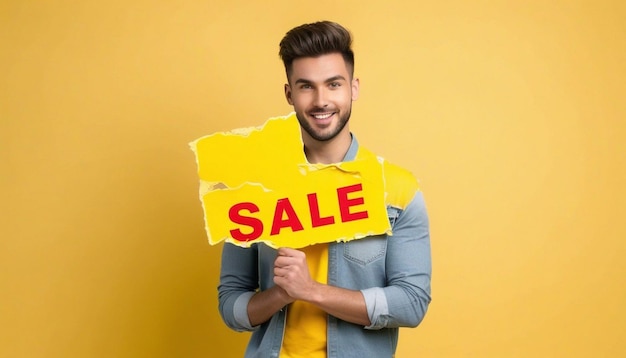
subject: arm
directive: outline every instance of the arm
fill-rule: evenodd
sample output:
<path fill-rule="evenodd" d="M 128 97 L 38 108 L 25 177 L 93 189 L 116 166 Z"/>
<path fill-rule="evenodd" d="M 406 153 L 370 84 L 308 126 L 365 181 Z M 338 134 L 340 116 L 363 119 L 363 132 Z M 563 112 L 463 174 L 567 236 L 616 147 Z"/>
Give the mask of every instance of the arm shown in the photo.
<path fill-rule="evenodd" d="M 418 191 L 396 221 L 393 228 L 393 236 L 388 237 L 385 268 L 386 282 L 385 287 L 373 287 L 357 291 L 322 284 L 313 280 L 309 274 L 305 255 L 301 251 L 284 248 L 279 249 L 274 271 L 274 281 L 276 285 L 282 287 L 292 298 L 312 303 L 335 317 L 349 322 L 363 325 L 368 329 L 380 329 L 386 327 L 415 327 L 421 322 L 426 313 L 430 299 L 430 288 L 431 266 L 429 224 L 422 193 Z"/>
<path fill-rule="evenodd" d="M 367 329 L 378 329 L 386 327 L 415 327 L 421 322 L 425 315 L 431 299 L 430 295 L 431 261 L 429 224 L 422 193 L 418 191 L 405 209 L 398 217 L 393 227 L 393 236 L 388 237 L 386 267 L 387 282 L 385 287 L 374 287 L 362 290 L 368 309 L 368 313 L 372 324 Z"/>
<path fill-rule="evenodd" d="M 252 296 L 248 303 L 247 310 L 250 323 L 253 327 L 261 324 L 268 320 L 277 312 L 290 303 L 294 301 L 286 292 L 285 290 L 278 286 L 273 286 L 266 290 L 258 292 Z"/>
<path fill-rule="evenodd" d="M 286 305 L 293 301 L 282 288 L 275 286 L 259 292 L 259 274 L 258 270 L 259 248 L 255 245 L 249 248 L 244 248 L 229 244 L 224 244 L 222 251 L 220 282 L 218 288 L 219 310 L 223 320 L 228 327 L 237 331 L 252 331 L 257 326 L 265 322 Z"/>
<path fill-rule="evenodd" d="M 366 326 L 370 323 L 363 295 L 360 291 L 350 290 L 319 283 L 311 278 L 306 261 L 306 256 L 302 251 L 286 248 L 279 248 L 278 255 L 275 261 L 274 276 L 275 287 L 281 287 L 292 299 L 308 302 L 336 317 L 346 321 Z"/>
<path fill-rule="evenodd" d="M 219 287 L 218 285 L 219 310 L 226 325 L 237 331 L 249 331 L 268 320 L 278 311 L 296 299 L 301 299 L 312 303 L 341 319 L 365 325 L 369 324 L 363 296 L 360 291 L 352 291 L 320 284 L 312 280 L 309 274 L 305 256 L 301 251 L 289 249 L 280 249 L 275 264 L 282 265 L 283 260 L 291 260 L 293 265 L 285 271 L 290 271 L 291 280 L 274 278 L 289 288 L 293 296 L 289 295 L 285 289 L 278 284 L 263 291 L 258 291 L 258 279 L 257 266 L 258 254 L 257 247 L 243 248 L 230 244 L 224 244 L 222 251 L 222 262 Z M 306 279 L 299 278 L 306 273 Z"/>
<path fill-rule="evenodd" d="M 257 291 L 259 286 L 258 259 L 258 248 L 254 245 L 248 249 L 225 243 L 222 248 L 220 279 L 218 290 L 219 311 L 225 324 L 230 328 L 237 331 L 248 331 L 255 330 L 249 319 L 247 310 L 248 304 Z"/>
<path fill-rule="evenodd" d="M 379 329 L 384 327 L 417 326 L 425 315 L 430 299 L 430 284 L 431 268 L 429 230 L 428 220 L 421 192 L 417 192 L 412 201 L 398 218 L 394 225 L 394 235 L 388 238 L 386 271 L 387 281 L 386 287 L 373 287 L 359 291 L 355 291 L 321 284 L 311 279 L 306 263 L 306 259 L 301 251 L 281 248 L 275 262 L 274 277 L 275 286 L 262 292 L 258 292 L 257 251 L 255 247 L 245 249 L 229 244 L 224 245 L 222 259 L 222 270 L 219 289 L 220 311 L 226 324 L 234 330 L 253 330 L 255 326 L 261 324 L 286 305 L 296 299 L 310 302 L 332 315 L 343 320 L 362 325 L 369 329 Z"/>

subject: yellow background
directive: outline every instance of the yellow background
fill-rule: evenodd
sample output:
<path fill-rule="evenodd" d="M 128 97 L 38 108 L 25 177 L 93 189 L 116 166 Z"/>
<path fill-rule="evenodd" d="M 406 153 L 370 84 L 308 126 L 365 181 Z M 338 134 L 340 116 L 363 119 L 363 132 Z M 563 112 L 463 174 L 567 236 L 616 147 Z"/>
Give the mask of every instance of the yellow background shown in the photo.
<path fill-rule="evenodd" d="M 207 244 L 197 190 L 195 161 L 186 143 L 204 134 L 253 125 L 290 111 L 283 97 L 284 72 L 277 55 L 277 42 L 290 27 L 320 19 L 338 20 L 355 33 L 356 67 L 362 94 L 353 111 L 352 128 L 363 145 L 416 173 L 425 193 L 431 218 L 434 268 L 432 306 L 420 328 L 402 331 L 397 357 L 618 357 L 626 355 L 625 220 L 626 8 L 622 1 L 355 1 L 277 2 L 213 1 L 12 1 L 0 3 L 0 357 L 240 357 L 249 336 L 228 331 L 218 317 L 216 297 L 220 249 Z"/>

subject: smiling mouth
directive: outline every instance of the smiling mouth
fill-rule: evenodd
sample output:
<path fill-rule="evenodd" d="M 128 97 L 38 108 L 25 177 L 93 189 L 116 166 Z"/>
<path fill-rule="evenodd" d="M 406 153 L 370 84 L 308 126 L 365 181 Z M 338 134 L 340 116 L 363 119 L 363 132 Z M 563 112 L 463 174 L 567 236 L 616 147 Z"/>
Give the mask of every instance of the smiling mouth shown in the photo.
<path fill-rule="evenodd" d="M 335 112 L 330 112 L 328 113 L 317 113 L 311 114 L 315 119 L 322 120 L 330 118 Z"/>

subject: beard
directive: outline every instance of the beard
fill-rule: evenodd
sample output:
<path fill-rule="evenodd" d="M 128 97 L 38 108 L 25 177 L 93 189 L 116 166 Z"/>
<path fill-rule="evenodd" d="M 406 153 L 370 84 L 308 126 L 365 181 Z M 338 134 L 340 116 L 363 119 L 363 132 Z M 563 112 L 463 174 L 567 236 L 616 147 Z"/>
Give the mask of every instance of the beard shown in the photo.
<path fill-rule="evenodd" d="M 322 131 L 317 130 L 306 120 L 305 115 L 296 112 L 296 116 L 302 129 L 311 137 L 316 140 L 321 142 L 328 141 L 336 137 L 345 127 L 349 121 L 351 114 L 351 105 L 344 114 L 340 116 L 338 121 L 334 128 L 329 128 Z"/>

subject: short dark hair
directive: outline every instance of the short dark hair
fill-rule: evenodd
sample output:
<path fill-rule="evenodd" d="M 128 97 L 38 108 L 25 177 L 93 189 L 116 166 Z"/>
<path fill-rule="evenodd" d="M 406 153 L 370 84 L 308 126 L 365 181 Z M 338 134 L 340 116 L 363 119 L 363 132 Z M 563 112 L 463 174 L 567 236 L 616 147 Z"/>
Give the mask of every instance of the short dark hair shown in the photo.
<path fill-rule="evenodd" d="M 354 70 L 354 54 L 351 48 L 352 40 L 350 32 L 342 26 L 334 22 L 326 21 L 321 21 L 313 23 L 300 25 L 288 31 L 281 41 L 280 46 L 279 54 L 284 64 L 287 76 L 288 78 L 292 68 L 292 64 L 295 59 L 306 57 L 318 57 L 326 54 L 335 53 L 340 53 L 348 66 L 348 71 L 352 77 Z"/>

